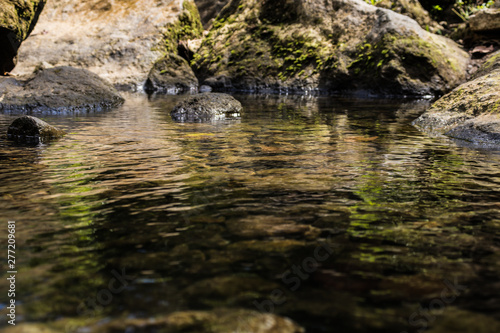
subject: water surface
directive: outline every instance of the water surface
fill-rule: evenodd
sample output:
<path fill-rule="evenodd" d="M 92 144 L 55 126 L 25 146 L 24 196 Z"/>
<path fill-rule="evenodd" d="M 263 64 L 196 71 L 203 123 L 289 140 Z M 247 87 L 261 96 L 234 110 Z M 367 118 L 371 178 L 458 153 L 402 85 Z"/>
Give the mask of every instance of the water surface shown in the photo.
<path fill-rule="evenodd" d="M 0 138 L 0 219 L 6 236 L 6 220 L 17 221 L 17 279 L 18 322 L 42 323 L 79 317 L 110 318 L 148 318 L 184 310 L 209 310 L 223 307 L 268 310 L 296 321 L 310 332 L 415 332 L 426 327 L 431 332 L 498 332 L 500 316 L 500 203 L 500 154 L 493 150 L 470 149 L 445 138 L 430 138 L 409 125 L 427 106 L 427 102 L 356 100 L 328 97 L 236 96 L 245 107 L 240 118 L 206 124 L 175 124 L 168 114 L 181 96 L 148 97 L 128 94 L 124 107 L 104 113 L 65 116 L 37 115 L 70 133 L 59 141 L 35 147 L 22 147 Z M 131 282 L 107 301 L 103 293 L 117 272 L 126 272 Z M 16 114 L 0 114 L 0 133 L 4 133 Z M 3 291 L 0 298 L 2 315 L 8 300 Z M 8 290 L 7 280 L 1 279 L 0 290 Z M 100 295 L 102 303 L 88 304 Z M 2 248 L 6 248 L 6 237 L 1 237 Z M 279 299 L 272 296 L 279 289 Z"/>

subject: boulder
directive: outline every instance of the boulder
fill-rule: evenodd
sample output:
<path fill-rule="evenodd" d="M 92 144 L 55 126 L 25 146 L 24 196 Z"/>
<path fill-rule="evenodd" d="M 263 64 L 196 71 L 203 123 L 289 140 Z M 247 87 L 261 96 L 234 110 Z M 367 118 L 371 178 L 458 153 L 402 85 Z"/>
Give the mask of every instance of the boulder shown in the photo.
<path fill-rule="evenodd" d="M 7 134 L 9 139 L 19 142 L 32 143 L 36 144 L 45 142 L 62 137 L 62 136 L 67 133 L 52 126 L 38 118 L 30 116 L 22 116 L 22 117 L 15 119 L 13 123 L 9 126 Z"/>
<path fill-rule="evenodd" d="M 191 68 L 187 60 L 173 53 L 170 53 L 155 63 L 148 76 L 145 86 L 145 90 L 149 92 L 155 92 L 172 94 L 176 94 L 186 92 L 195 92 L 198 88 L 198 81 Z"/>
<path fill-rule="evenodd" d="M 422 29 L 416 21 L 387 9 L 374 7 L 361 0 L 298 0 L 294 1 L 278 0 L 232 0 L 220 13 L 210 32 L 205 38 L 199 51 L 195 56 L 195 71 L 202 84 L 207 84 L 218 90 L 229 90 L 271 92 L 285 91 L 298 92 L 321 91 L 368 95 L 437 95 L 445 93 L 464 81 L 469 57 L 454 41 Z"/>
<path fill-rule="evenodd" d="M 230 0 L 194 0 L 197 6 L 200 13 L 202 23 L 205 28 L 209 27 L 212 21 L 229 1 Z"/>
<path fill-rule="evenodd" d="M 421 27 L 434 33 L 442 31 L 444 28 L 441 26 L 431 18 L 427 10 L 424 9 L 418 0 L 383 0 L 376 3 L 376 7 L 386 8 L 409 17 L 413 19 L 418 22 Z"/>
<path fill-rule="evenodd" d="M 240 102 L 230 95 L 218 93 L 203 93 L 201 94 L 190 96 L 176 105 L 171 113 L 171 116 L 174 121 L 181 122 L 201 122 L 222 119 L 231 116 L 237 116 L 243 107 Z"/>
<path fill-rule="evenodd" d="M 0 110 L 18 112 L 80 112 L 99 111 L 120 105 L 125 101 L 113 86 L 95 74 L 83 69 L 78 69 L 70 67 L 57 67 L 48 69 L 40 69 L 31 75 L 15 78 L 0 78 Z"/>
<path fill-rule="evenodd" d="M 468 21 L 469 25 L 471 31 L 481 33 L 485 33 L 500 32 L 500 8 L 487 8 L 479 11 L 470 17 Z"/>
<path fill-rule="evenodd" d="M 21 44 L 31 33 L 47 0 L 31 0 L 27 1 L 13 0 L 0 0 L 0 75 L 4 75 L 14 69 L 17 61 L 17 53 Z"/>
<path fill-rule="evenodd" d="M 141 90 L 154 63 L 170 52 L 176 54 L 179 40 L 197 38 L 201 36 L 202 28 L 198 12 L 193 0 L 173 0 L 169 1 L 141 0 L 118 1 L 110 0 L 67 0 L 48 2 L 31 37 L 24 42 L 19 52 L 19 64 L 14 74 L 29 74 L 41 63 L 45 62 L 53 66 L 69 66 L 87 69 L 99 75 L 116 86 L 124 89 Z"/>
<path fill-rule="evenodd" d="M 482 145 L 500 145 L 500 55 L 498 52 L 489 59 L 478 72 L 484 74 L 468 82 L 461 85 L 434 103 L 430 109 L 413 122 L 415 126 L 427 132 L 440 134 Z"/>

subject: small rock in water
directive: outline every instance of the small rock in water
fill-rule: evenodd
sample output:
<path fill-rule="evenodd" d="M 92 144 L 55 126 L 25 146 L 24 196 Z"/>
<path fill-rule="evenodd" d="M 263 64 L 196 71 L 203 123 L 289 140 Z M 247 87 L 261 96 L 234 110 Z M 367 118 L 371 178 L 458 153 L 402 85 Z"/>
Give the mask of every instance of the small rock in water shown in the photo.
<path fill-rule="evenodd" d="M 233 97 L 227 94 L 217 93 L 203 93 L 191 96 L 176 105 L 171 113 L 172 119 L 178 122 L 201 122 L 221 119 L 238 116 L 242 108 L 241 103 Z"/>
<path fill-rule="evenodd" d="M 66 133 L 63 131 L 45 122 L 38 118 L 30 116 L 23 116 L 18 118 L 9 126 L 7 134 L 9 139 L 18 142 L 38 144 L 62 137 Z"/>

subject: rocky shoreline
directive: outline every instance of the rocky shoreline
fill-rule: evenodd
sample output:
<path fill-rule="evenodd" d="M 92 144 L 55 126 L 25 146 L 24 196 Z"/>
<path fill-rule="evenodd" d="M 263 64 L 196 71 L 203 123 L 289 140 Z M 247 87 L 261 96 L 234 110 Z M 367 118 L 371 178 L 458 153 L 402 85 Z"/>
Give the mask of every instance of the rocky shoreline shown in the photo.
<path fill-rule="evenodd" d="M 25 107 L 14 107 L 20 110 L 30 110 L 40 103 L 35 99 L 13 102 L 12 97 L 34 77 L 33 71 L 68 66 L 87 70 L 99 76 L 119 90 L 145 91 L 149 93 L 196 93 L 201 89 L 222 92 L 314 94 L 338 94 L 354 96 L 413 98 L 434 98 L 453 92 L 434 104 L 432 108 L 414 123 L 421 128 L 436 130 L 436 123 L 442 122 L 447 111 L 454 114 L 448 117 L 458 124 L 471 120 L 470 111 L 454 112 L 459 107 L 446 104 L 453 98 L 487 101 L 484 111 L 473 111 L 474 116 L 495 113 L 498 95 L 474 87 L 497 82 L 498 55 L 490 55 L 500 47 L 497 24 L 500 8 L 496 5 L 470 16 L 469 25 L 435 21 L 417 0 L 393 1 L 378 1 L 376 7 L 361 0 L 298 1 L 252 0 L 223 0 L 214 2 L 203 0 L 178 0 L 156 4 L 151 0 L 120 2 L 108 0 L 66 0 L 62 2 L 27 1 L 23 8 L 15 7 L 15 1 L 2 0 L 2 19 L 0 23 L 2 50 L 2 73 L 16 76 L 2 78 L 0 84 L 1 104 L 4 111 L 24 102 Z M 449 132 L 452 128 L 448 124 L 438 131 L 458 137 L 469 137 L 471 129 Z M 104 96 L 102 102 L 88 108 L 115 107 L 119 101 L 108 103 Z M 74 79 L 73 88 L 87 94 L 80 79 Z M 72 110 L 74 103 L 68 102 L 61 110 Z M 481 68 L 482 57 L 490 59 Z M 480 118 L 488 123 L 491 116 Z M 43 102 L 50 108 L 58 107 Z"/>

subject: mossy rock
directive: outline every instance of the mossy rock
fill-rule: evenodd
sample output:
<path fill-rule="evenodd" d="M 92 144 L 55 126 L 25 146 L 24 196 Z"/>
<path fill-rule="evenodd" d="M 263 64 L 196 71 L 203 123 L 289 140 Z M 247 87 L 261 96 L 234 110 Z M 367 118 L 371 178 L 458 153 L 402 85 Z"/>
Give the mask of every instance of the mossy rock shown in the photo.
<path fill-rule="evenodd" d="M 61 137 L 67 133 L 49 124 L 38 118 L 30 116 L 23 116 L 18 118 L 9 126 L 7 134 L 9 139 L 19 142 L 39 144 L 37 143 L 44 143 Z"/>
<path fill-rule="evenodd" d="M 15 67 L 17 60 L 17 52 L 21 44 L 29 35 L 33 29 L 47 0 L 32 0 L 28 1 L 18 0 L 0 0 L 0 75 L 4 75 L 4 73 L 9 72 Z"/>
<path fill-rule="evenodd" d="M 148 78 L 145 84 L 145 90 L 149 92 L 156 92 L 161 93 L 176 94 L 184 92 L 193 92 L 198 90 L 198 81 L 187 61 L 183 58 L 173 53 L 170 53 L 155 63 L 148 76 Z"/>
<path fill-rule="evenodd" d="M 227 117 L 238 116 L 242 108 L 242 106 L 240 102 L 230 95 L 218 93 L 203 93 L 201 94 L 193 95 L 178 103 L 171 112 L 171 116 L 174 121 L 181 122 L 202 122 L 223 119 Z"/>
<path fill-rule="evenodd" d="M 217 90 L 310 92 L 315 91 L 340 92 L 352 94 L 379 95 L 411 95 L 416 96 L 444 94 L 464 81 L 469 56 L 451 40 L 431 33 L 421 28 L 416 21 L 387 9 L 372 6 L 360 0 L 335 0 L 327 2 L 316 0 L 279 1 L 233 0 L 221 11 L 210 32 L 205 38 L 192 63 L 201 84 L 207 84 Z"/>
<path fill-rule="evenodd" d="M 59 113 L 101 111 L 121 105 L 124 100 L 115 88 L 97 75 L 87 70 L 64 66 L 47 69 L 40 69 L 31 75 L 14 78 L 0 78 L 0 110 L 12 112 L 55 112 Z"/>
<path fill-rule="evenodd" d="M 498 52 L 490 57 L 477 72 L 474 79 L 461 85 L 434 103 L 430 109 L 413 122 L 414 125 L 427 132 L 437 134 L 444 134 L 454 138 L 464 140 L 475 144 L 488 146 L 493 145 L 498 146 L 500 142 L 500 58 Z"/>

